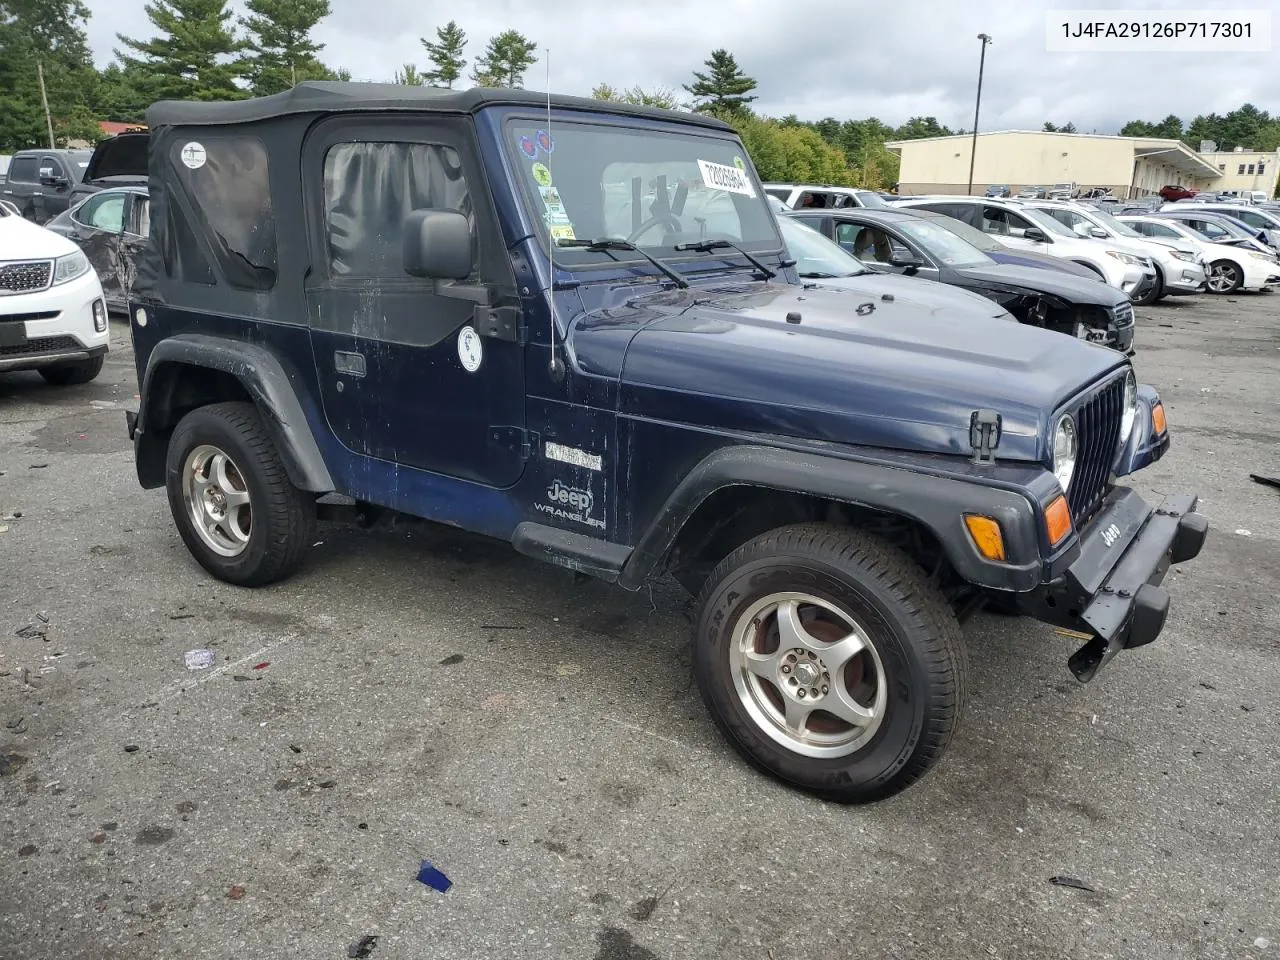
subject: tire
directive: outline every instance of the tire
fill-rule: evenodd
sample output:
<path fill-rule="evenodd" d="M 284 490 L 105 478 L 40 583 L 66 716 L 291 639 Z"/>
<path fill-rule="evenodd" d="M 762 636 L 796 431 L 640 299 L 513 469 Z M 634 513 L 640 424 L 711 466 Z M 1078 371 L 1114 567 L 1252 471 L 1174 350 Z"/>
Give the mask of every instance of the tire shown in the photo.
<path fill-rule="evenodd" d="M 1243 285 L 1243 273 L 1238 265 L 1228 260 L 1221 260 L 1211 263 L 1207 286 L 1208 292 L 1216 294 L 1228 294 L 1236 291 Z"/>
<path fill-rule="evenodd" d="M 170 437 L 166 460 L 166 485 L 171 511 L 180 535 L 195 559 L 215 578 L 241 586 L 262 586 L 284 579 L 296 570 L 313 539 L 316 517 L 314 497 L 292 486 L 274 443 L 253 403 L 227 402 L 201 407 L 184 416 Z"/>
<path fill-rule="evenodd" d="M 39 368 L 38 372 L 49 384 L 57 386 L 66 386 L 84 384 L 92 381 L 100 374 L 104 366 L 105 356 L 100 354 L 85 360 L 56 364 Z"/>
<path fill-rule="evenodd" d="M 1134 301 L 1134 306 L 1143 306 L 1150 305 L 1165 297 L 1167 292 L 1165 288 L 1163 271 L 1158 265 L 1153 264 L 1156 277 L 1156 281 L 1151 291 L 1138 301 Z"/>
<path fill-rule="evenodd" d="M 906 555 L 865 532 L 823 524 L 803 524 L 774 530 L 745 544 L 718 565 L 704 584 L 694 628 L 694 668 L 699 690 L 723 736 L 753 765 L 783 781 L 824 798 L 843 803 L 871 802 L 898 793 L 924 775 L 941 757 L 959 723 L 965 695 L 967 660 L 958 620 L 940 593 Z M 827 707 L 852 718 L 851 705 L 861 709 L 856 722 L 838 719 Z M 813 712 L 788 731 L 787 714 L 800 716 L 807 709 Z M 783 640 L 784 627 L 798 624 L 802 630 Z"/>

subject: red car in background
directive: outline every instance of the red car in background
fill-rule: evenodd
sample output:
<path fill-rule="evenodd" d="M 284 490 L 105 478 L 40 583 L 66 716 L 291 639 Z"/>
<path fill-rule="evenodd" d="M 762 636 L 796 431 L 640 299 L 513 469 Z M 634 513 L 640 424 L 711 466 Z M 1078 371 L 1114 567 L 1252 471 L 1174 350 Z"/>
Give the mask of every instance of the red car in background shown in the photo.
<path fill-rule="evenodd" d="M 1180 199 L 1195 197 L 1197 191 L 1183 186 L 1175 185 L 1165 185 L 1159 192 L 1159 196 L 1167 202 L 1174 202 Z"/>

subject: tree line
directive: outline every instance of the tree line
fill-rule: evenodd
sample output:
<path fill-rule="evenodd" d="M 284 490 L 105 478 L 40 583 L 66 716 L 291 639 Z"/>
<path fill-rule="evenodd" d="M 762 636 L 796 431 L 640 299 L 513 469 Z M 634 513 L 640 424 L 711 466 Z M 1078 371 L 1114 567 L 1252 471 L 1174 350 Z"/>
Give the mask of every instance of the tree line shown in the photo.
<path fill-rule="evenodd" d="M 1158 122 L 1139 120 L 1128 121 L 1119 131 L 1122 136 L 1180 139 L 1194 150 L 1198 150 L 1202 141 L 1213 141 L 1221 151 L 1232 151 L 1237 147 L 1257 151 L 1275 151 L 1280 148 L 1280 115 L 1273 116 L 1250 103 L 1246 103 L 1238 108 L 1222 115 L 1214 113 L 1196 116 L 1185 126 L 1180 118 L 1172 114 Z"/>

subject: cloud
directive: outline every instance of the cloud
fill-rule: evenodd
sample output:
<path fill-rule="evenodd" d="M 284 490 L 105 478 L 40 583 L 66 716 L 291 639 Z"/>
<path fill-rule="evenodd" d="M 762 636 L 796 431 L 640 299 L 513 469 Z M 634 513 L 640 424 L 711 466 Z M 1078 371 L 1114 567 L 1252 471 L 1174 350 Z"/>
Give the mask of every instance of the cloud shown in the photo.
<path fill-rule="evenodd" d="M 526 87 L 545 87 L 548 49 L 554 92 L 585 94 L 596 84 L 680 88 L 716 46 L 731 50 L 744 70 L 759 82 L 757 110 L 773 115 L 795 114 L 803 119 L 876 117 L 895 126 L 913 115 L 931 115 L 953 128 L 971 129 L 981 31 L 995 38 L 986 51 L 981 129 L 1038 128 L 1044 121 L 1073 122 L 1082 131 L 1115 132 L 1126 120 L 1227 111 L 1248 100 L 1267 110 L 1280 101 L 1280 78 L 1270 54 L 1180 53 L 1046 53 L 1044 35 L 1046 13 L 1052 9 L 1101 7 L 1095 0 L 904 0 L 888 4 L 851 3 L 847 0 L 790 0 L 786 4 L 733 0 L 695 6 L 674 0 L 473 0 L 454 15 L 471 39 L 465 54 L 473 63 L 490 35 L 512 27 L 538 42 L 539 61 L 526 76 Z M 420 0 L 332 0 L 333 14 L 316 29 L 327 64 L 348 68 L 357 79 L 388 80 L 402 63 L 426 64 L 419 36 L 432 36 L 440 21 L 426 19 Z M 141 0 L 87 0 L 93 14 L 88 37 L 100 66 L 110 62 L 116 34 L 151 36 Z M 1232 9 L 1229 0 L 1195 0 L 1194 7 Z M 1176 9 L 1176 4 L 1127 0 L 1126 6 Z"/>

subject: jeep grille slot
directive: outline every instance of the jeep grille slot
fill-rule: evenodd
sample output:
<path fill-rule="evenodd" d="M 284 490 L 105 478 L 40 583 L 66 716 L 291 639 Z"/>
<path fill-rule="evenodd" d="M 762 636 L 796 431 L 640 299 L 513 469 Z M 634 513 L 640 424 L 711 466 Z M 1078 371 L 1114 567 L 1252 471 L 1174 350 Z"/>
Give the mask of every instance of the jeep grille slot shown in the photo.
<path fill-rule="evenodd" d="M 1078 460 L 1075 474 L 1067 494 L 1073 520 L 1078 529 L 1090 518 L 1102 502 L 1116 453 L 1123 414 L 1124 390 L 1124 377 L 1111 380 L 1086 398 L 1075 411 L 1078 435 Z"/>
<path fill-rule="evenodd" d="M 24 262 L 10 262 L 0 264 L 0 295 L 22 293 L 44 290 L 51 285 L 53 264 L 51 260 Z"/>

